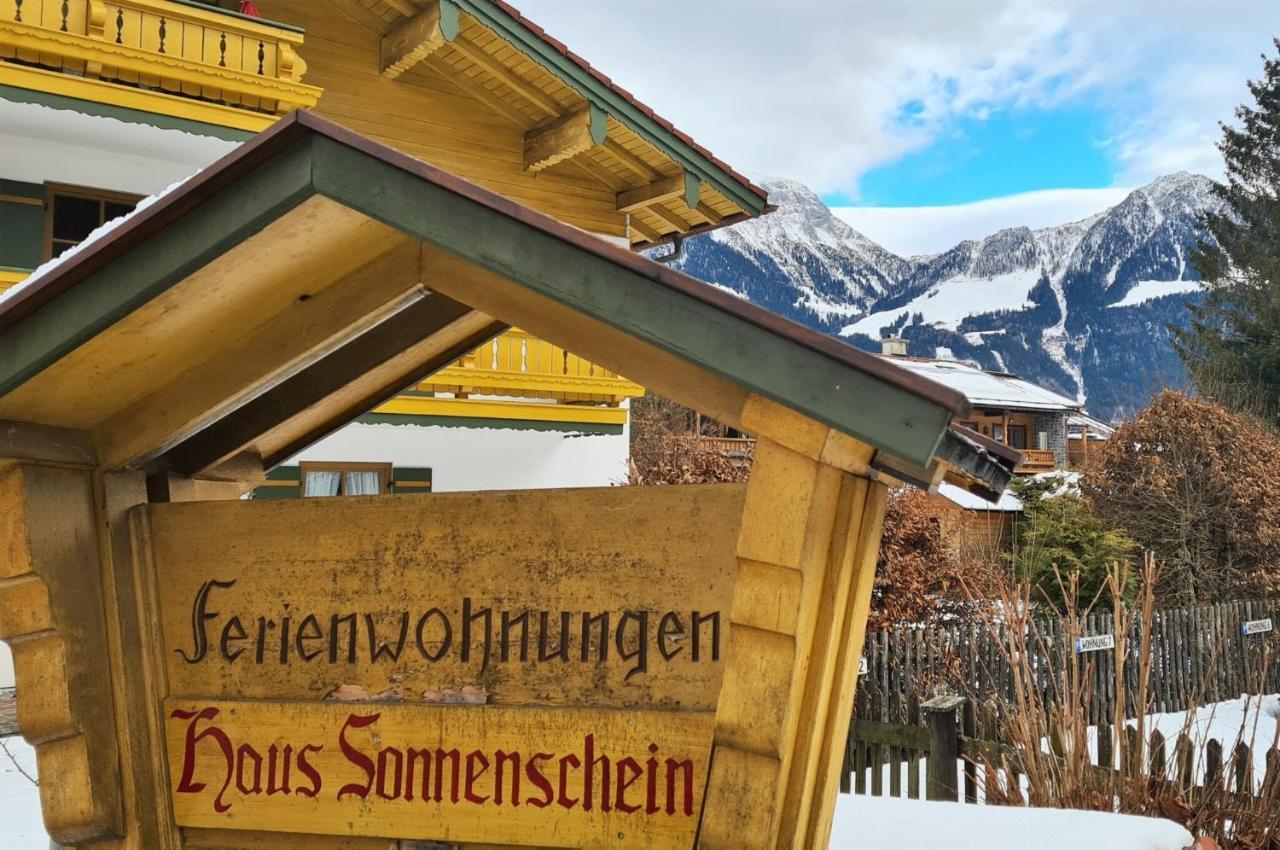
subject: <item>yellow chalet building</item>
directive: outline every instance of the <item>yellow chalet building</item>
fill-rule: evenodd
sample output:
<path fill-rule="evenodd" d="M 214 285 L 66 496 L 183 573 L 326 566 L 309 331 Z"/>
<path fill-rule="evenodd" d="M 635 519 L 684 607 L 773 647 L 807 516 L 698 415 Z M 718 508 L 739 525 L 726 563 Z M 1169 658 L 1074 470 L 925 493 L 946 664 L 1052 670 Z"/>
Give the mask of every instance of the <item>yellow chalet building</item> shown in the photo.
<path fill-rule="evenodd" d="M 0 289 L 18 285 L 33 268 L 74 248 L 94 230 L 214 161 L 294 109 L 304 108 L 565 222 L 638 250 L 657 246 L 766 212 L 767 195 L 512 8 L 497 0 L 262 0 L 213 4 L 180 0 L 0 0 Z M 272 469 L 257 498 L 611 484 L 626 478 L 628 403 L 643 387 L 514 328 L 493 339 L 474 339 L 448 368 L 426 376 L 334 435 L 292 446 L 287 456 L 264 459 Z M 337 248 L 325 261 L 338 265 L 349 262 Z"/>

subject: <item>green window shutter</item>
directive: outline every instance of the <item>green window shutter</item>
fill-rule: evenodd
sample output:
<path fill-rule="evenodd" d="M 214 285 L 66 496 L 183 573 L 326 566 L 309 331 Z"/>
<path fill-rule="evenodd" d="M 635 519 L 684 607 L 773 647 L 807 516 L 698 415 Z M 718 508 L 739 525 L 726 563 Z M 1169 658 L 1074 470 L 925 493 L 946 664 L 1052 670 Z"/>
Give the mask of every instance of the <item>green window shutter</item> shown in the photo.
<path fill-rule="evenodd" d="M 0 179 L 0 194 L 4 199 L 0 201 L 0 266 L 20 270 L 32 270 L 42 263 L 44 246 L 44 187 L 40 185 Z"/>
<path fill-rule="evenodd" d="M 253 493 L 253 499 L 286 499 L 299 498 L 301 495 L 299 466 L 282 466 L 269 471 L 266 476 L 268 483 L 255 489 Z"/>
<path fill-rule="evenodd" d="M 397 494 L 421 494 L 430 493 L 432 489 L 432 469 L 428 468 L 402 467 L 395 467 L 393 471 L 393 492 Z"/>

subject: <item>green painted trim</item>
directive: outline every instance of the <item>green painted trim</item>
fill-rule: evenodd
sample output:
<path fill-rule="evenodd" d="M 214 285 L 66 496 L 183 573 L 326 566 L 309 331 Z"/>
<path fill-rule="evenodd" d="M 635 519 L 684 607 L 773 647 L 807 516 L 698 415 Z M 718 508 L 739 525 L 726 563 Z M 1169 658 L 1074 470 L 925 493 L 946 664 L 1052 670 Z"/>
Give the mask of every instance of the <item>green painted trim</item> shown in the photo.
<path fill-rule="evenodd" d="M 17 272 L 29 274 L 35 269 L 3 265 L 0 265 L 0 271 Z"/>
<path fill-rule="evenodd" d="M 430 426 L 481 429 L 558 432 L 571 436 L 618 435 L 623 434 L 623 426 L 592 423 L 565 423 L 515 419 L 496 419 L 477 417 L 421 416 L 417 415 L 372 413 L 361 416 L 355 421 L 362 424 L 383 424 L 425 427 Z"/>
<path fill-rule="evenodd" d="M 709 183 L 751 215 L 761 215 L 767 202 L 728 175 L 708 157 L 674 135 L 655 120 L 513 18 L 490 0 L 451 0 L 482 23 L 560 79 L 589 101 L 600 104 L 612 115 L 630 126 L 688 171 Z"/>
<path fill-rule="evenodd" d="M 452 0 L 439 0 L 438 6 L 439 10 L 439 25 L 442 35 L 446 41 L 451 42 L 455 40 L 460 31 L 460 11 L 457 3 Z"/>
<path fill-rule="evenodd" d="M 283 481 L 296 483 L 300 483 L 301 479 L 301 472 L 299 466 L 279 466 L 270 470 L 265 474 L 268 481 Z"/>
<path fill-rule="evenodd" d="M 316 137 L 314 175 L 317 191 L 395 228 L 511 280 L 605 324 L 906 460 L 928 467 L 950 424 L 950 412 L 944 407 L 758 327 L 737 316 L 679 292 L 497 210 L 475 202 L 331 138 Z"/>
<path fill-rule="evenodd" d="M 199 9 L 217 14 L 239 19 L 256 24 L 272 27 L 301 34 L 305 33 L 305 29 L 299 26 L 287 24 L 264 18 L 256 17 L 193 0 L 169 0 L 179 5 Z"/>
<path fill-rule="evenodd" d="M 156 297 L 280 217 L 312 195 L 310 139 L 286 148 L 264 165 L 235 180 L 153 236 L 129 251 L 123 259 L 110 263 L 0 335 L 0 397 L 9 392 L 127 314 Z"/>
<path fill-rule="evenodd" d="M 97 117 L 112 118 L 126 122 L 168 130 L 176 130 L 197 135 L 222 139 L 227 141 L 244 142 L 254 137 L 253 132 L 202 122 L 139 110 L 6 85 L 0 85 L 0 99 L 18 103 L 26 103 L 81 113 Z"/>

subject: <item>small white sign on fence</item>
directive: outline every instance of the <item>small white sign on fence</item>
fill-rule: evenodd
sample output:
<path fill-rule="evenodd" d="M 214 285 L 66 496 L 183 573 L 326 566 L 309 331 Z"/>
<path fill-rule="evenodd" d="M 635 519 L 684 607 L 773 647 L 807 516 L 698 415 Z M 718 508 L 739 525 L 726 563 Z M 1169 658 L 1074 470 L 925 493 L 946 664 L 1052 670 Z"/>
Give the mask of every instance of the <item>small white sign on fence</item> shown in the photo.
<path fill-rule="evenodd" d="M 868 662 L 865 656 L 860 658 L 858 673 L 858 676 L 867 675 L 869 671 Z"/>
<path fill-rule="evenodd" d="M 1244 635 L 1251 635 L 1273 631 L 1273 624 L 1271 618 L 1266 618 L 1262 619 L 1244 622 L 1242 626 L 1242 631 Z"/>
<path fill-rule="evenodd" d="M 1077 638 L 1076 643 L 1076 653 L 1082 653 L 1111 649 L 1115 648 L 1115 641 L 1114 636 L 1110 634 L 1091 636 Z"/>

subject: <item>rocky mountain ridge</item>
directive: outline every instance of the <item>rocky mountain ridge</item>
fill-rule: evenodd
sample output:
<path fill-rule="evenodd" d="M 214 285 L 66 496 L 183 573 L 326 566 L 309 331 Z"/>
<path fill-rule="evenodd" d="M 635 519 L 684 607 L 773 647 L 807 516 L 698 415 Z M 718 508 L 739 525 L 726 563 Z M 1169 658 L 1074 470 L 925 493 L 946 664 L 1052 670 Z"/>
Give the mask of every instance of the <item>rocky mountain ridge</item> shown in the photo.
<path fill-rule="evenodd" d="M 1171 346 L 1168 325 L 1185 322 L 1187 301 L 1199 298 L 1200 284 L 1189 259 L 1199 238 L 1199 217 L 1219 205 L 1207 177 L 1177 172 L 1131 192 L 1121 203 L 1086 219 L 1046 228 L 1012 227 L 927 257 L 898 257 L 837 218 L 810 189 L 793 180 L 764 179 L 777 212 L 690 241 L 677 267 L 775 311 L 870 350 L 878 349 L 880 336 L 890 333 L 906 338 L 912 355 L 957 357 L 996 371 L 1009 371 L 1085 402 L 1095 415 L 1117 420 L 1143 407 L 1152 391 L 1185 383 L 1185 374 Z"/>

